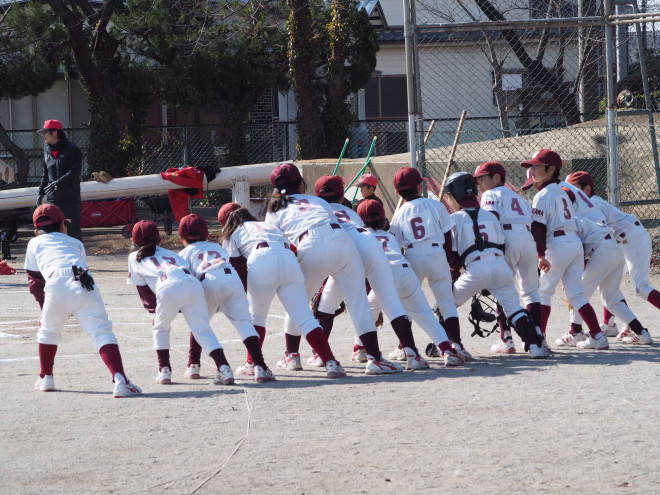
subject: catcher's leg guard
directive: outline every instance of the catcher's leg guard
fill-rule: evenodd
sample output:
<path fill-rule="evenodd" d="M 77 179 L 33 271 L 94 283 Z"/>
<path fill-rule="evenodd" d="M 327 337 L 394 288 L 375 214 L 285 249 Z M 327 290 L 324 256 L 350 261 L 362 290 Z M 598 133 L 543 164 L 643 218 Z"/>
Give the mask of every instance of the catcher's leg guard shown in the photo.
<path fill-rule="evenodd" d="M 524 343 L 524 347 L 525 351 L 529 351 L 529 347 L 531 344 L 542 345 L 542 337 L 537 334 L 534 323 L 526 310 L 522 309 L 512 314 L 508 319 L 509 325 L 513 326 L 516 332 Z M 514 318 L 521 313 L 523 314 L 514 321 Z"/>

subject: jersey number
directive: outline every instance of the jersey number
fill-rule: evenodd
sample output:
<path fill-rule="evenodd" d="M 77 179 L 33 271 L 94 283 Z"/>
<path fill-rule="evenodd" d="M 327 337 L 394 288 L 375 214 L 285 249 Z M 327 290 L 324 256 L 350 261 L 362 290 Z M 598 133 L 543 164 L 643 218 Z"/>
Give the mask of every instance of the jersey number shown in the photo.
<path fill-rule="evenodd" d="M 335 210 L 334 213 L 339 223 L 344 223 L 349 222 L 351 221 L 349 216 L 346 212 L 342 211 L 339 211 Z"/>
<path fill-rule="evenodd" d="M 176 261 L 175 259 L 171 257 L 163 256 L 164 265 L 177 266 Z M 161 265 L 159 261 L 156 257 L 150 257 L 151 260 L 157 268 L 161 269 Z"/>
<path fill-rule="evenodd" d="M 511 203 L 511 209 L 516 212 L 521 216 L 524 216 L 524 213 L 519 203 L 517 198 L 512 198 Z"/>
<path fill-rule="evenodd" d="M 583 192 L 579 191 L 577 193 L 586 204 L 587 204 L 589 208 L 593 208 L 593 204 L 589 201 L 587 197 Z"/>
<path fill-rule="evenodd" d="M 382 247 L 385 252 L 389 252 L 388 239 L 389 241 L 388 237 L 384 236 L 376 236 L 376 237 L 381 243 Z"/>
<path fill-rule="evenodd" d="M 302 212 L 306 212 L 310 210 L 311 208 L 307 199 L 303 199 L 299 200 L 295 200 L 295 204 L 299 207 L 299 211 Z"/>
<path fill-rule="evenodd" d="M 485 233 L 486 226 L 484 225 L 478 225 L 479 231 L 484 241 L 484 242 L 488 242 L 488 235 L 486 231 Z"/>
<path fill-rule="evenodd" d="M 197 258 L 202 261 L 201 269 L 204 270 L 208 268 L 212 265 L 219 264 L 227 261 L 223 258 L 222 258 L 220 253 L 216 251 L 210 251 L 207 253 L 200 253 Z"/>
<path fill-rule="evenodd" d="M 426 234 L 426 230 L 423 224 L 423 220 L 419 217 L 415 217 L 410 220 L 410 223 L 412 230 L 413 235 L 415 239 L 423 239 Z"/>
<path fill-rule="evenodd" d="M 572 217 L 567 200 L 565 198 L 561 198 L 564 205 L 564 217 L 566 220 L 570 220 Z"/>

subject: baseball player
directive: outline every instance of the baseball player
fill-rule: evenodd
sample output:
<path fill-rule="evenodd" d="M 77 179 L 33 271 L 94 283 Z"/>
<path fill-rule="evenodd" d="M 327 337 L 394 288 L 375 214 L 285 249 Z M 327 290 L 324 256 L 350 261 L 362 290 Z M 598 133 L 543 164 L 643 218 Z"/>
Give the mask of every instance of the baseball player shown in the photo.
<path fill-rule="evenodd" d="M 356 204 L 359 205 L 363 201 L 367 199 L 371 199 L 376 200 L 382 203 L 382 200 L 375 194 L 376 188 L 378 184 L 378 178 L 371 174 L 364 174 L 358 183 L 354 184 L 359 188 L 362 199 Z"/>
<path fill-rule="evenodd" d="M 316 196 L 323 198 L 330 204 L 338 223 L 349 235 L 357 248 L 370 287 L 391 324 L 401 344 L 388 358 L 406 362 L 406 370 L 416 370 L 428 368 L 428 363 L 418 352 L 412 331 L 411 323 L 401 302 L 387 257 L 378 240 L 367 231 L 360 216 L 351 209 L 340 204 L 344 196 L 344 184 L 341 177 L 328 175 L 319 178 L 315 185 Z M 343 296 L 333 277 L 330 277 L 324 287 L 318 306 L 317 316 L 327 334 L 329 334 L 336 309 L 340 304 Z M 314 356 L 308 361 L 313 364 Z"/>
<path fill-rule="evenodd" d="M 29 290 L 41 307 L 37 340 L 39 345 L 40 377 L 35 384 L 35 390 L 46 392 L 55 390 L 53 374 L 54 361 L 64 324 L 72 313 L 77 318 L 83 330 L 91 336 L 97 350 L 110 372 L 114 382 L 113 396 L 117 398 L 139 395 L 142 391 L 126 377 L 116 337 L 112 330 L 112 324 L 109 319 L 100 293 L 87 269 L 86 253 L 81 241 L 67 234 L 68 219 L 57 205 L 43 204 L 34 211 L 33 220 L 36 237 L 30 240 L 26 250 L 24 267 L 28 276 Z"/>
<path fill-rule="evenodd" d="M 545 338 L 547 323 L 551 310 L 551 298 L 560 279 L 563 283 L 569 304 L 576 308 L 589 329 L 589 334 L 585 340 L 575 344 L 580 349 L 588 349 L 603 350 L 609 348 L 607 337 L 601 332 L 596 314 L 584 294 L 584 286 L 582 280 L 584 265 L 584 253 L 581 241 L 577 231 L 573 202 L 559 184 L 559 172 L 562 167 L 561 157 L 554 150 L 544 149 L 538 152 L 529 160 L 521 163 L 522 167 L 531 169 L 531 179 L 538 192 L 534 197 L 532 207 L 532 234 L 535 239 L 538 257 L 538 266 L 540 270 L 539 291 L 541 298 L 542 324 L 541 328 Z"/>
<path fill-rule="evenodd" d="M 382 203 L 372 199 L 367 199 L 358 205 L 358 214 L 374 237 L 379 241 L 382 249 L 387 257 L 400 300 L 407 313 L 429 336 L 434 344 L 440 349 L 446 366 L 457 366 L 463 361 L 451 346 L 445 330 L 436 318 L 421 288 L 419 280 L 411 268 L 394 236 L 383 229 L 387 221 Z M 381 309 L 381 300 L 376 290 L 370 292 L 368 296 L 373 317 L 377 316 Z"/>
<path fill-rule="evenodd" d="M 472 175 L 466 172 L 458 172 L 448 177 L 443 191 L 455 212 L 451 215 L 454 225 L 452 229 L 452 244 L 454 251 L 450 260 L 451 271 L 454 282 L 454 298 L 457 306 L 462 305 L 475 294 L 486 289 L 496 298 L 508 320 L 525 344 L 525 350 L 529 352 L 532 359 L 540 359 L 548 357 L 549 353 L 544 347 L 542 334 L 536 328 L 528 312 L 520 306 L 512 271 L 504 258 L 503 251 L 505 238 L 498 218 L 490 211 L 480 208 L 477 196 L 477 187 Z M 461 266 L 465 266 L 465 271 L 459 275 Z"/>
<path fill-rule="evenodd" d="M 170 341 L 171 323 L 180 311 L 190 327 L 195 339 L 215 362 L 217 369 L 214 384 L 230 385 L 234 383 L 233 373 L 227 361 L 222 347 L 209 325 L 209 315 L 203 286 L 190 271 L 187 262 L 177 254 L 160 246 L 161 239 L 157 225 L 151 221 L 142 220 L 136 223 L 132 231 L 132 239 L 134 246 L 140 249 L 129 254 L 127 285 L 135 285 L 145 308 L 150 313 L 155 314 L 152 323 L 153 343 L 159 361 L 159 371 L 156 377 L 156 384 L 171 384 Z"/>
<path fill-rule="evenodd" d="M 347 308 L 368 355 L 368 359 L 365 369 L 365 374 L 387 374 L 402 371 L 403 367 L 382 358 L 375 323 L 371 317 L 364 282 L 365 273 L 357 249 L 347 233 L 338 224 L 333 211 L 325 200 L 305 193 L 306 185 L 298 169 L 291 163 L 282 163 L 271 173 L 271 182 L 275 189 L 273 197 L 267 207 L 266 222 L 280 229 L 297 250 L 298 261 L 305 278 L 305 288 L 309 301 L 327 277 L 332 276 L 342 291 Z M 285 331 L 287 338 L 287 354 L 282 365 L 287 366 L 296 358 L 300 367 L 298 349 L 300 338 L 299 333 L 287 315 L 285 322 Z"/>
<path fill-rule="evenodd" d="M 309 308 L 304 283 L 304 277 L 293 253 L 283 233 L 275 227 L 259 221 L 246 209 L 235 203 L 227 203 L 219 210 L 218 219 L 223 228 L 221 240 L 235 266 L 246 266 L 247 295 L 252 322 L 260 336 L 265 336 L 265 326 L 269 308 L 273 298 L 277 293 L 293 324 L 305 337 L 325 366 L 328 378 L 337 378 L 347 375 L 334 356 L 325 334 Z M 289 349 L 291 337 L 287 334 L 287 347 L 291 352 L 278 363 L 278 367 L 293 370 L 301 370 L 299 351 Z M 249 357 L 247 362 L 240 367 L 240 372 L 247 374 L 252 370 Z"/>
<path fill-rule="evenodd" d="M 261 383 L 275 380 L 273 373 L 265 363 L 261 350 L 260 337 L 252 323 L 248 303 L 242 283 L 229 261 L 230 255 L 221 245 L 207 241 L 209 234 L 208 227 L 204 218 L 196 214 L 189 214 L 180 220 L 178 233 L 185 248 L 178 253 L 188 264 L 193 275 L 201 281 L 203 286 L 210 318 L 221 310 L 236 329 L 248 351 L 252 365 L 250 375 L 254 375 L 255 381 Z M 190 360 L 186 374 L 189 378 L 199 378 L 201 348 L 191 333 L 191 351 Z"/>
<path fill-rule="evenodd" d="M 623 252 L 626 268 L 629 273 L 636 295 L 648 301 L 656 307 L 660 307 L 660 293 L 650 285 L 649 271 L 652 249 L 650 236 L 635 216 L 623 212 L 598 196 L 594 195 L 594 185 L 592 177 L 587 172 L 577 171 L 567 177 L 566 182 L 576 188 L 578 197 L 589 207 L 597 210 L 605 224 L 613 230 L 613 234 Z M 633 328 L 629 325 L 618 334 L 613 314 L 607 304 L 604 308 L 604 322 L 601 328 L 607 336 L 617 336 L 617 341 L 633 344 L 652 344 L 651 336 L 640 332 L 640 325 Z M 619 299 L 625 302 L 621 293 Z"/>
<path fill-rule="evenodd" d="M 422 177 L 415 168 L 405 167 L 397 171 L 394 178 L 395 189 L 404 201 L 391 220 L 390 231 L 405 250 L 405 256 L 421 283 L 427 278 L 444 322 L 444 326 L 454 348 L 465 361 L 473 358 L 461 342 L 457 308 L 455 304 L 448 261 L 448 257 L 451 250 L 451 230 L 454 224 L 443 204 L 434 200 L 422 197 Z"/>
<path fill-rule="evenodd" d="M 474 178 L 482 194 L 480 202 L 482 208 L 491 212 L 497 217 L 503 230 L 505 247 L 504 257 L 520 287 L 520 297 L 524 306 L 532 317 L 536 327 L 541 328 L 541 300 L 538 291 L 539 282 L 536 251 L 534 239 L 531 234 L 531 228 L 532 216 L 531 207 L 526 199 L 505 186 L 506 174 L 504 167 L 500 163 L 493 161 L 488 161 L 479 165 L 474 174 Z M 510 332 L 506 326 L 502 330 L 500 340 L 491 347 L 491 351 L 495 353 L 515 353 L 515 346 Z"/>

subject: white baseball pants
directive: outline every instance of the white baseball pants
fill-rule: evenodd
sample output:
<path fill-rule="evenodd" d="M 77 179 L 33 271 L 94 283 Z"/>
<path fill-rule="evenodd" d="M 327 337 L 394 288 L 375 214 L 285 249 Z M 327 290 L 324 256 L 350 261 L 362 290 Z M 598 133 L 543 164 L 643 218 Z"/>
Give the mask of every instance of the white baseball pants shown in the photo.
<path fill-rule="evenodd" d="M 647 231 L 641 226 L 633 226 L 625 232 L 625 237 L 620 244 L 623 250 L 627 269 L 636 295 L 646 301 L 649 295 L 654 288 L 650 283 L 650 263 L 652 252 L 652 245 L 650 237 Z"/>
<path fill-rule="evenodd" d="M 505 238 L 505 251 L 504 256 L 507 263 L 519 285 L 520 289 L 520 296 L 523 306 L 526 306 L 533 303 L 540 303 L 541 299 L 538 290 L 539 286 L 538 263 L 537 251 L 533 237 L 525 225 L 517 224 L 512 224 L 512 230 L 504 230 Z"/>
<path fill-rule="evenodd" d="M 542 305 L 551 306 L 551 299 L 560 280 L 562 281 L 569 304 L 577 309 L 579 309 L 589 302 L 584 293 L 584 286 L 582 280 L 582 276 L 584 269 L 584 254 L 582 244 L 576 234 L 552 238 L 546 245 L 546 258 L 552 266 L 548 272 L 541 272 L 539 280 L 539 291 Z"/>

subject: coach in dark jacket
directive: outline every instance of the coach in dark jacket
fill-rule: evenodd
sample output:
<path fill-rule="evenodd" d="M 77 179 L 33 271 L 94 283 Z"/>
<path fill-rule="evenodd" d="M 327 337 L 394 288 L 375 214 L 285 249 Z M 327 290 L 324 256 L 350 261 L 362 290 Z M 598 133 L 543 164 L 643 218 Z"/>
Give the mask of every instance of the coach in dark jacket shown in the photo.
<path fill-rule="evenodd" d="M 36 131 L 44 136 L 44 150 L 43 173 L 39 191 L 40 200 L 45 195 L 47 201 L 60 207 L 66 216 L 71 222 L 68 226 L 68 234 L 82 241 L 82 234 L 80 225 L 81 215 L 80 177 L 82 165 L 82 154 L 78 147 L 68 141 L 60 121 L 52 119 L 45 121 L 43 129 Z"/>

